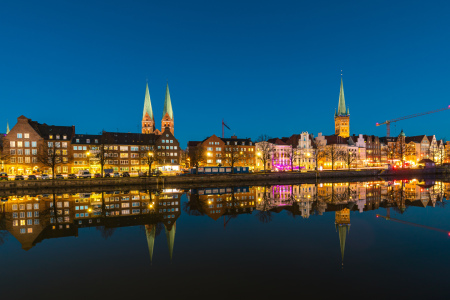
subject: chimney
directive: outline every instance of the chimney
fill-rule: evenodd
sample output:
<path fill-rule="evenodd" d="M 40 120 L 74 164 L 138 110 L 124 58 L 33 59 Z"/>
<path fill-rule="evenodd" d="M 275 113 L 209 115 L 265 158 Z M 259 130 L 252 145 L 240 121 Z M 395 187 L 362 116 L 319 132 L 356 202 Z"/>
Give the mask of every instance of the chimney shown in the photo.
<path fill-rule="evenodd" d="M 231 139 L 237 139 L 237 137 L 238 136 L 235 135 L 231 136 Z"/>

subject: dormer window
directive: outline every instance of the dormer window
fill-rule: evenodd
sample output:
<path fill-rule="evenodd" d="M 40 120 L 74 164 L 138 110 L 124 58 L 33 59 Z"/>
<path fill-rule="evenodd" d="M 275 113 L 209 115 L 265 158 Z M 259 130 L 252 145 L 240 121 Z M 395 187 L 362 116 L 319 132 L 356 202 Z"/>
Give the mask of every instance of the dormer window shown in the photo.
<path fill-rule="evenodd" d="M 66 140 L 67 138 L 67 136 L 65 135 L 63 135 L 63 139 Z"/>
<path fill-rule="evenodd" d="M 90 139 L 86 139 L 86 143 L 90 143 Z"/>
<path fill-rule="evenodd" d="M 49 139 L 53 139 L 53 135 L 49 135 Z"/>
<path fill-rule="evenodd" d="M 95 143 L 98 143 L 98 139 L 95 139 Z"/>
<path fill-rule="evenodd" d="M 56 139 L 60 139 L 60 135 L 56 135 Z"/>
<path fill-rule="evenodd" d="M 79 143 L 79 139 L 76 139 L 76 143 Z"/>
<path fill-rule="evenodd" d="M 229 141 L 227 141 L 227 145 L 229 145 Z"/>

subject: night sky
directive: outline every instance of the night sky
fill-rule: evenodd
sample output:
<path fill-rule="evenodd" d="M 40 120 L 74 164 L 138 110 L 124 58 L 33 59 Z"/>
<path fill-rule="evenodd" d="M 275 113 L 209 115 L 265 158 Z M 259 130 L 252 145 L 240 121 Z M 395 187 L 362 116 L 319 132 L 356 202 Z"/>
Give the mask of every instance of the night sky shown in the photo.
<path fill-rule="evenodd" d="M 225 133 L 256 139 L 261 134 L 281 137 L 303 132 L 334 134 L 333 114 L 338 104 L 341 68 L 343 73 L 346 100 L 351 116 L 351 133 L 385 135 L 385 127 L 375 127 L 375 123 L 415 113 L 437 109 L 449 105 L 450 59 L 450 1 L 151 1 L 13 1 L 0 2 L 0 133 L 5 131 L 7 118 L 12 128 L 20 115 L 51 125 L 75 125 L 77 133 L 98 133 L 102 130 L 132 132 L 139 132 L 147 79 L 156 123 L 160 127 L 164 101 L 165 86 L 168 79 L 173 104 L 176 135 L 184 149 L 188 140 L 201 140 L 212 134 L 220 135 L 222 118 L 231 129 Z M 450 138 L 450 129 L 446 126 L 450 111 L 400 122 L 391 126 L 391 135 L 397 135 L 402 128 L 407 135 L 436 134 L 438 138 Z"/>

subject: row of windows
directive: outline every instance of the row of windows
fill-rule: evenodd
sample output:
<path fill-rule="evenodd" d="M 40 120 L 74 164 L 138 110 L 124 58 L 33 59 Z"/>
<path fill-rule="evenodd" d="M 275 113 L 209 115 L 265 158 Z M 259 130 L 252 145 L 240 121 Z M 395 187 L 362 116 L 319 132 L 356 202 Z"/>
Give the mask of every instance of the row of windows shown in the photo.
<path fill-rule="evenodd" d="M 12 206 L 12 210 L 18 210 L 19 207 L 19 210 L 25 210 L 25 206 L 27 210 L 38 209 L 39 209 L 39 203 L 35 203 L 33 204 L 27 203 L 29 204 L 19 204 L 21 205 L 13 204 Z"/>
<path fill-rule="evenodd" d="M 34 222 L 33 221 L 33 219 L 29 219 L 27 220 L 13 220 L 13 226 L 21 226 L 32 225 L 39 225 L 39 219 L 34 219 Z"/>
<path fill-rule="evenodd" d="M 32 218 L 34 214 L 34 217 L 39 217 L 39 211 L 33 211 L 35 212 L 30 211 L 26 213 L 24 212 L 19 212 L 21 213 L 14 212 L 13 214 L 13 218 L 25 218 L 25 216 L 26 215 L 27 218 Z"/>
<path fill-rule="evenodd" d="M 177 146 L 158 146 L 158 149 L 175 150 L 177 150 Z"/>
<path fill-rule="evenodd" d="M 30 142 L 28 141 L 23 142 L 21 141 L 17 141 L 17 147 L 30 147 Z M 15 146 L 16 148 L 16 141 L 10 141 L 10 147 L 14 148 Z M 32 141 L 31 143 L 31 147 L 35 148 L 37 147 L 37 143 L 36 141 Z"/>

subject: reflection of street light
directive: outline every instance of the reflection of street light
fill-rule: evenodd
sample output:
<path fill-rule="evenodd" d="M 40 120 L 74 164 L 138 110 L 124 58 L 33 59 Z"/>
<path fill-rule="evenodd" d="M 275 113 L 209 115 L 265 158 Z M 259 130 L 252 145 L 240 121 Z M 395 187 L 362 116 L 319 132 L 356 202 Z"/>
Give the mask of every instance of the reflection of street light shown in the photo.
<path fill-rule="evenodd" d="M 208 151 L 207 156 L 212 156 L 211 152 L 209 152 Z"/>

